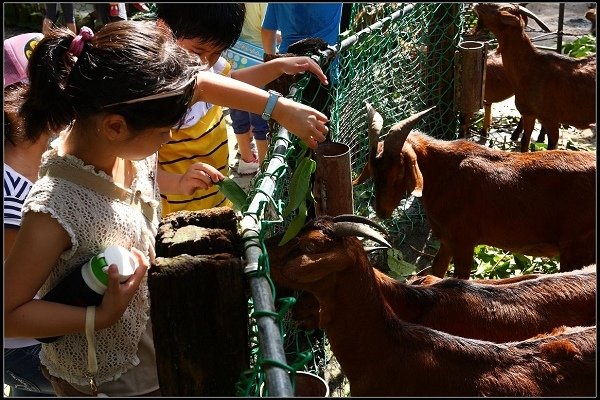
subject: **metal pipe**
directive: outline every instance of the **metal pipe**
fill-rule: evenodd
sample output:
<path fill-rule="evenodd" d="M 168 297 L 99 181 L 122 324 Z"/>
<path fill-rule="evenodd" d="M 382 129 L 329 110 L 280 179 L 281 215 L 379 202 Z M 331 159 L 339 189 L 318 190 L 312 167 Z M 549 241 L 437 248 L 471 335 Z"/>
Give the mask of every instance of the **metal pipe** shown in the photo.
<path fill-rule="evenodd" d="M 557 45 L 556 52 L 562 55 L 563 28 L 564 19 L 565 11 L 565 3 L 559 3 L 558 29 L 557 32 Z"/>
<path fill-rule="evenodd" d="M 389 23 L 412 11 L 415 6 L 414 3 L 406 6 L 402 9 L 397 11 L 364 29 L 345 39 L 340 43 L 333 46 L 329 46 L 326 50 L 319 52 L 328 58 L 333 58 L 336 54 L 345 50 L 364 38 L 367 35 Z"/>
<path fill-rule="evenodd" d="M 275 313 L 275 309 L 270 285 L 266 278 L 252 273 L 257 270 L 259 257 L 262 253 L 262 248 L 259 241 L 260 225 L 259 215 L 263 202 L 269 202 L 277 183 L 275 173 L 284 164 L 286 151 L 290 142 L 289 133 L 285 128 L 279 128 L 273 152 L 262 181 L 240 223 L 242 232 L 242 237 L 245 244 L 245 273 L 250 273 L 249 282 L 254 303 L 255 312 Z M 287 366 L 281 333 L 273 317 L 269 315 L 259 315 L 257 319 L 259 344 L 265 358 Z M 319 53 L 329 59 L 353 45 L 375 30 L 409 12 L 415 7 L 411 4 L 362 30 L 354 35 L 342 41 L 339 45 L 331 46 Z M 270 396 L 281 397 L 293 397 L 293 391 L 290 378 L 287 370 L 276 365 L 264 365 L 267 386 Z M 293 84 L 288 97 L 293 97 L 297 89 Z"/>
<path fill-rule="evenodd" d="M 264 177 L 241 222 L 242 236 L 246 247 L 245 252 L 246 267 L 243 272 L 248 273 L 256 271 L 258 267 L 258 261 L 262 252 L 259 240 L 260 227 L 258 216 L 262 203 L 269 201 L 269 197 L 274 191 L 277 182 L 274 174 L 280 167 L 284 165 L 285 155 L 289 142 L 289 132 L 285 129 L 280 127 L 274 147 L 273 154 L 268 164 Z M 257 319 L 259 344 L 265 359 L 272 360 L 283 365 L 287 365 L 281 334 L 278 325 L 271 315 L 259 315 Z M 268 314 L 276 312 L 270 285 L 265 277 L 252 274 L 249 278 L 249 283 L 254 303 L 255 312 L 264 312 Z M 293 397 L 293 391 L 290 378 L 287 370 L 276 365 L 265 365 L 266 383 L 270 396 L 281 397 Z M 292 94 L 296 91 L 292 88 Z"/>

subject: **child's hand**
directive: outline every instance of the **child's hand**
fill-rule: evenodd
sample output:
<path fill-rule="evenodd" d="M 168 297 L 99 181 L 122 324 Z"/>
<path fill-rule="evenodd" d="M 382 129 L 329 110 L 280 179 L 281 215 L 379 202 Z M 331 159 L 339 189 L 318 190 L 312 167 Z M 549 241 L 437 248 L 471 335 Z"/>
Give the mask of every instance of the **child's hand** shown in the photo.
<path fill-rule="evenodd" d="M 179 182 L 180 194 L 191 195 L 198 189 L 209 189 L 214 183 L 224 179 L 224 175 L 211 165 L 204 163 L 195 163 L 189 167 L 183 176 L 182 174 Z"/>
<path fill-rule="evenodd" d="M 294 75 L 298 73 L 303 73 L 307 71 L 312 73 L 320 80 L 323 85 L 328 85 L 328 80 L 326 76 L 323 72 L 321 68 L 316 61 L 307 56 L 299 56 L 295 57 L 282 57 L 275 60 L 281 64 L 282 72 L 289 75 Z"/>
<path fill-rule="evenodd" d="M 324 142 L 329 129 L 325 124 L 329 122 L 326 116 L 322 113 L 311 107 L 284 97 L 280 97 L 272 115 L 273 119 L 277 121 L 291 133 L 297 136 L 306 143 L 308 147 L 315 149 L 319 143 Z"/>
<path fill-rule="evenodd" d="M 132 247 L 131 252 L 138 260 L 138 266 L 132 276 L 125 283 L 120 283 L 117 265 L 111 264 L 108 270 L 108 285 L 101 304 L 96 311 L 96 330 L 103 329 L 115 324 L 122 316 L 143 279 L 149 266 L 149 260 L 138 250 Z"/>

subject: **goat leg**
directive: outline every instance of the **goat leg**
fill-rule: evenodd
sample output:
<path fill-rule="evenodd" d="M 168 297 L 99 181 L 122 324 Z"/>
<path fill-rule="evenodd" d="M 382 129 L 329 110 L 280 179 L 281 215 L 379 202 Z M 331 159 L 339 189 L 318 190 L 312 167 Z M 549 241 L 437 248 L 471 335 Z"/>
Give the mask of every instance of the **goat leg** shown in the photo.
<path fill-rule="evenodd" d="M 446 275 L 452 255 L 450 248 L 448 245 L 441 241 L 440 242 L 440 247 L 437 252 L 432 263 L 431 270 L 431 274 L 438 277 L 442 278 Z"/>
<path fill-rule="evenodd" d="M 469 279 L 473 263 L 473 256 L 475 245 L 469 245 L 464 243 L 460 243 L 453 246 L 453 256 L 454 272 L 453 277 L 460 279 Z"/>
<path fill-rule="evenodd" d="M 522 116 L 521 120 L 523 121 L 523 135 L 521 139 L 521 152 L 529 152 L 529 146 L 531 137 L 535 122 L 535 118 L 530 116 Z"/>
<path fill-rule="evenodd" d="M 520 118 L 516 128 L 515 129 L 511 136 L 510 140 L 513 141 L 518 141 L 523 131 L 523 120 L 524 119 Z"/>
<path fill-rule="evenodd" d="M 542 143 L 545 141 L 546 133 L 546 129 L 542 124 L 537 140 L 538 143 Z"/>
<path fill-rule="evenodd" d="M 544 123 L 545 130 L 548 137 L 548 144 L 547 148 L 548 150 L 552 150 L 557 149 L 558 141 L 559 137 L 560 125 L 559 123 L 552 122 L 550 123 Z"/>

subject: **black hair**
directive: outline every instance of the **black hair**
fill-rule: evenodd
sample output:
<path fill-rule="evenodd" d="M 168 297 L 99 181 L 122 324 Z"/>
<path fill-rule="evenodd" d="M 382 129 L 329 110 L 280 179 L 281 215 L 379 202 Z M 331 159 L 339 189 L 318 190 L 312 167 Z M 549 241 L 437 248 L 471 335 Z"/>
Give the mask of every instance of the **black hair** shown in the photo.
<path fill-rule="evenodd" d="M 200 68 L 199 60 L 179 46 L 168 32 L 153 22 L 131 21 L 118 21 L 106 25 L 90 40 L 86 42 L 79 57 L 75 57 L 68 49 L 76 36 L 66 28 L 57 29 L 40 41 L 33 52 L 28 65 L 30 84 L 21 112 L 25 125 L 25 136 L 34 142 L 44 130 L 57 131 L 69 125 L 73 120 L 91 117 L 105 111 L 104 106 L 149 95 L 181 89 Z M 134 132 L 153 127 L 172 126 L 183 118 L 187 109 L 187 102 L 182 106 L 180 97 L 169 97 L 162 99 L 143 102 L 111 108 L 111 112 L 122 114 Z"/>
<path fill-rule="evenodd" d="M 4 101 L 3 105 L 4 111 L 4 141 L 7 141 L 14 145 L 24 141 L 23 122 L 21 118 L 18 115 L 19 110 L 24 101 L 24 95 L 26 91 L 26 84 L 21 83 L 7 86 L 4 90 Z"/>
<path fill-rule="evenodd" d="M 241 33 L 245 17 L 246 8 L 244 3 L 161 3 L 157 3 L 157 18 L 164 21 L 169 27 L 177 39 L 197 39 L 225 49 L 234 45 Z"/>

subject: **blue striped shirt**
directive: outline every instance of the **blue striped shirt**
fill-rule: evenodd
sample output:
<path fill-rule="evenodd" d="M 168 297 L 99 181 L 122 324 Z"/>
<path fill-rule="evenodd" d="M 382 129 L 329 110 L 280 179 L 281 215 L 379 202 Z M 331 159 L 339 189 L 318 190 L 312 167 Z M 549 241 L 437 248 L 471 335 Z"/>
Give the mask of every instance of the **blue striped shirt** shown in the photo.
<path fill-rule="evenodd" d="M 22 207 L 26 197 L 32 187 L 33 183 L 6 164 L 4 164 L 4 226 L 7 227 L 19 228 L 21 224 L 22 214 Z"/>

